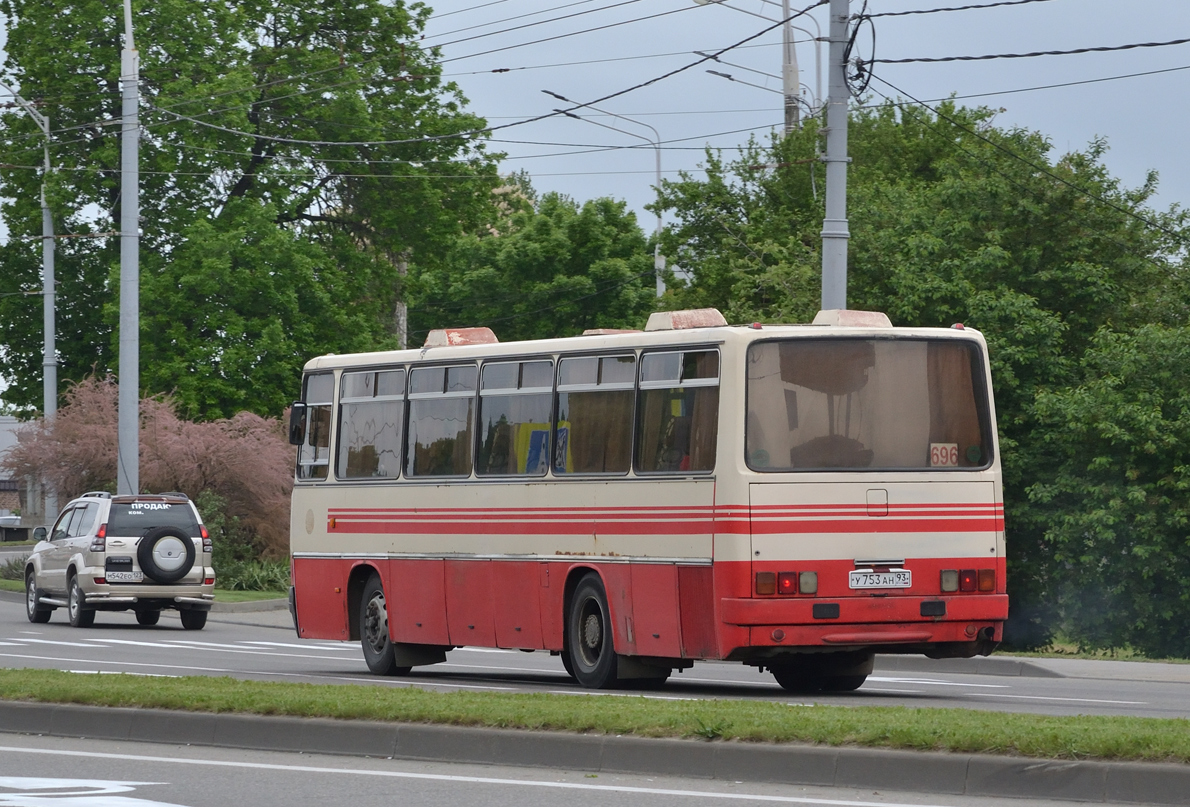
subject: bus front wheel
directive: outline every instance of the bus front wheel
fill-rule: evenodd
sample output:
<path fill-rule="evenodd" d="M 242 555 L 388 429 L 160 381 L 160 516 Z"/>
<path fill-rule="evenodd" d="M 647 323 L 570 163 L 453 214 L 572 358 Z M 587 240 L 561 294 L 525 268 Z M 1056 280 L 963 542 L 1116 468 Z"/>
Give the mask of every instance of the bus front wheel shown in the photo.
<path fill-rule="evenodd" d="M 610 614 L 605 591 L 599 576 L 594 573 L 590 573 L 581 579 L 571 599 L 567 622 L 567 646 L 565 651 L 569 657 L 571 673 L 580 685 L 593 689 L 605 689 L 614 686 L 617 681 L 617 660 L 613 645 Z"/>
<path fill-rule="evenodd" d="M 361 608 L 359 630 L 364 657 L 370 671 L 375 674 L 388 676 L 407 675 L 412 668 L 398 666 L 395 661 L 395 649 L 389 633 L 388 614 L 384 590 L 380 577 L 376 574 L 372 574 L 364 588 Z"/>

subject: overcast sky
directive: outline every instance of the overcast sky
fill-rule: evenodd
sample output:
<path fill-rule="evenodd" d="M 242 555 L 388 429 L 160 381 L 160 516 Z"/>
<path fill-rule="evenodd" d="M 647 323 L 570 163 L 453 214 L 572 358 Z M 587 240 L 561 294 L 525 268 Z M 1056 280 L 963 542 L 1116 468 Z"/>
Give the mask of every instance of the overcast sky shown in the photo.
<path fill-rule="evenodd" d="M 635 86 L 695 61 L 693 52 L 723 49 L 771 25 L 753 14 L 780 18 L 779 0 L 729 0 L 735 8 L 695 4 L 694 0 L 438 0 L 425 43 L 443 45 L 444 72 L 464 90 L 473 110 L 499 125 L 545 114 L 562 104 L 540 91 L 546 89 L 585 103 Z M 1083 148 L 1098 135 L 1108 140 L 1107 167 L 1128 185 L 1139 185 L 1150 168 L 1161 175 L 1156 207 L 1190 203 L 1190 168 L 1183 145 L 1190 115 L 1185 99 L 1190 73 L 1190 44 L 1103 53 L 985 61 L 877 66 L 875 75 L 922 101 L 1108 78 L 1164 70 L 1171 72 L 1078 85 L 968 99 L 961 102 L 1001 109 L 996 124 L 1038 130 L 1052 141 L 1056 154 Z M 1171 0 L 1040 0 L 1013 6 L 875 19 L 876 57 L 890 59 L 1017 53 L 1190 39 L 1190 1 Z M 600 104 L 601 108 L 654 126 L 663 144 L 662 170 L 671 179 L 679 169 L 698 170 L 706 143 L 729 149 L 782 124 L 780 80 L 734 67 L 705 64 Z M 571 118 L 553 118 L 495 132 L 493 146 L 509 154 L 503 170 L 528 169 L 538 190 L 558 190 L 580 200 L 606 195 L 627 199 L 649 229 L 654 221 L 642 208 L 653 197 L 654 153 L 642 138 L 654 136 L 647 128 L 593 114 L 592 119 L 637 133 L 635 138 Z M 775 75 L 781 71 L 780 32 L 775 30 L 721 57 L 740 66 Z M 988 3 L 994 0 L 869 0 L 871 14 Z M 815 45 L 801 32 L 797 52 L 803 84 L 816 87 Z M 778 91 L 755 88 L 707 74 L 708 67 Z M 826 33 L 826 7 L 810 12 Z M 871 38 L 865 30 L 860 39 L 862 54 L 871 54 Z M 895 96 L 897 91 L 875 79 L 871 88 Z M 591 151 L 599 146 L 642 146 L 642 148 Z"/>

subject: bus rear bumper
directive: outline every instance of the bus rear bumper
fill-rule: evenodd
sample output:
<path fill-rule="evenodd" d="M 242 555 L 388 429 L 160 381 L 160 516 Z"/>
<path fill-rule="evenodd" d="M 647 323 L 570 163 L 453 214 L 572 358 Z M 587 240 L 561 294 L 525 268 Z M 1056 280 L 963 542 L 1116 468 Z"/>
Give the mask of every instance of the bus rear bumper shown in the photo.
<path fill-rule="evenodd" d="M 828 633 L 840 624 L 871 623 L 900 623 L 901 630 L 920 632 L 941 624 L 974 621 L 1003 621 L 1008 615 L 1008 596 L 1003 594 L 972 594 L 934 597 L 851 597 L 830 599 L 826 598 L 723 598 L 720 602 L 720 618 L 727 624 L 743 626 L 811 626 L 824 628 Z"/>

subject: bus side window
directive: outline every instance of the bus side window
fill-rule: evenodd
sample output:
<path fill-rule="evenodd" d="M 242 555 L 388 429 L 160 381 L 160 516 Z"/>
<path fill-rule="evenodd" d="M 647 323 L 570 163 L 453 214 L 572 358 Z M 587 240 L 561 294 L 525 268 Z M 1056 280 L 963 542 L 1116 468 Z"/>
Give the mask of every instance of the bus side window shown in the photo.
<path fill-rule="evenodd" d="M 305 437 L 298 450 L 297 475 L 298 480 L 319 480 L 327 478 L 330 460 L 330 441 L 331 415 L 334 387 L 333 373 L 319 373 L 306 376 L 304 383 L 303 401 L 307 404 L 307 423 Z"/>
<path fill-rule="evenodd" d="M 413 368 L 410 372 L 408 435 L 406 449 L 406 476 L 469 476 L 471 472 L 477 369 L 475 365 Z"/>
<path fill-rule="evenodd" d="M 713 350 L 646 353 L 642 356 L 636 442 L 635 470 L 639 473 L 656 473 L 711 472 L 715 467 L 719 398 L 719 354 Z"/>
<path fill-rule="evenodd" d="M 396 478 L 399 474 L 401 464 L 402 428 L 404 413 L 405 369 L 342 373 L 340 395 L 339 436 L 337 442 L 336 475 L 342 479 Z"/>
<path fill-rule="evenodd" d="M 636 359 L 633 355 L 597 357 L 578 357 L 560 360 L 559 366 L 554 458 L 553 469 L 556 474 L 585 473 L 627 473 L 631 464 L 631 455 Z"/>
<path fill-rule="evenodd" d="M 553 377 L 553 362 L 549 360 L 484 363 L 480 396 L 480 432 L 476 471 L 478 475 L 515 475 L 544 476 L 548 468 L 550 453 L 550 438 Z"/>

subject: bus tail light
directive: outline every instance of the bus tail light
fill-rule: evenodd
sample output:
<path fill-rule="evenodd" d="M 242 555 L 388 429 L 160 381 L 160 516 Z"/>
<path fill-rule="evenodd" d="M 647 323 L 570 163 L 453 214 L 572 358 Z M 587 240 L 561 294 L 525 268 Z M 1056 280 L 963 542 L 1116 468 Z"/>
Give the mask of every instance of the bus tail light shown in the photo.
<path fill-rule="evenodd" d="M 976 590 L 977 586 L 977 574 L 975 570 L 961 570 L 959 574 L 959 589 L 963 592 L 972 592 Z"/>
<path fill-rule="evenodd" d="M 983 592 L 994 592 L 996 589 L 996 574 L 994 569 L 980 569 L 978 573 L 978 591 Z"/>
<path fill-rule="evenodd" d="M 813 595 L 817 593 L 818 589 L 818 580 L 817 573 L 813 571 L 802 571 L 799 576 L 799 590 L 801 594 Z"/>
<path fill-rule="evenodd" d="M 797 572 L 779 572 L 777 578 L 777 593 L 784 595 L 793 595 L 798 593 L 797 576 Z"/>
<path fill-rule="evenodd" d="M 777 583 L 776 579 L 777 575 L 773 572 L 757 572 L 755 576 L 755 591 L 757 595 L 771 595 L 776 593 Z"/>
<path fill-rule="evenodd" d="M 945 593 L 956 592 L 959 587 L 959 574 L 958 570 L 948 569 L 941 571 L 940 578 L 940 585 L 941 591 Z"/>

